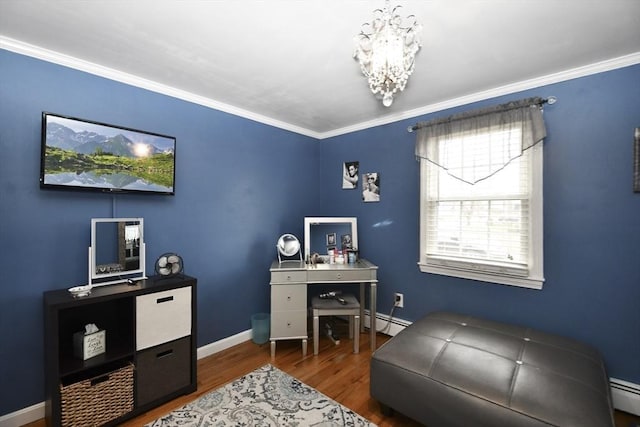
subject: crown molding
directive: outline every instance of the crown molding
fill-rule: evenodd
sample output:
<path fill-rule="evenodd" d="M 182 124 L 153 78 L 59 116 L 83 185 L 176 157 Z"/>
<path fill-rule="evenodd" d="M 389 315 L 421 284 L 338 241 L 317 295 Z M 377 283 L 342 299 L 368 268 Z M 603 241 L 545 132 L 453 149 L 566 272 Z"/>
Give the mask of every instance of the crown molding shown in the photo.
<path fill-rule="evenodd" d="M 243 109 L 166 85 L 162 84 L 127 73 L 90 62 L 6 37 L 0 35 L 0 48 L 13 52 L 84 72 L 158 93 L 252 120 L 261 123 L 317 139 L 321 139 L 322 134 Z"/>
<path fill-rule="evenodd" d="M 322 133 L 320 139 L 324 139 L 348 133 L 420 116 L 492 98 L 574 79 L 639 64 L 640 60 L 640 52 L 627 55 L 584 66 L 575 68 L 552 74 L 490 89 L 485 91 L 478 92 L 411 110 L 405 111 L 398 114 L 386 116 L 382 118 L 361 123 L 327 132 Z"/>
<path fill-rule="evenodd" d="M 487 99 L 599 73 L 633 65 L 640 63 L 640 52 L 635 53 L 552 74 L 466 95 L 376 119 L 325 132 L 317 132 L 201 96 L 117 70 L 6 37 L 0 35 L 0 48 L 102 77 L 148 90 L 207 107 L 320 140 L 391 123 Z"/>

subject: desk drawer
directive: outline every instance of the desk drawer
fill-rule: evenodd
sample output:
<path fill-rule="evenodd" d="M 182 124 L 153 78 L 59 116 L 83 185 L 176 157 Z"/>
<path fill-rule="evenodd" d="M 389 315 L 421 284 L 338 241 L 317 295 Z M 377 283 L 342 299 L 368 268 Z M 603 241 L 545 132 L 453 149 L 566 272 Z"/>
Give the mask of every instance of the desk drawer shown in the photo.
<path fill-rule="evenodd" d="M 141 350 L 190 335 L 192 327 L 191 322 L 191 287 L 183 287 L 170 290 L 143 295 L 136 298 L 136 349 Z"/>
<path fill-rule="evenodd" d="M 306 308 L 304 310 L 286 311 L 272 311 L 271 316 L 271 339 L 296 338 L 307 337 L 307 312 Z"/>
<path fill-rule="evenodd" d="M 271 284 L 282 283 L 305 283 L 307 279 L 307 275 L 305 271 L 280 271 L 276 272 L 271 272 Z"/>
<path fill-rule="evenodd" d="M 375 273 L 368 269 L 320 269 L 316 270 L 310 269 L 308 272 L 308 282 L 331 282 L 335 281 L 340 282 L 366 282 L 375 279 Z"/>
<path fill-rule="evenodd" d="M 293 285 L 271 285 L 271 307 L 272 311 L 303 310 L 305 310 L 307 306 L 307 284 L 297 284 Z"/>

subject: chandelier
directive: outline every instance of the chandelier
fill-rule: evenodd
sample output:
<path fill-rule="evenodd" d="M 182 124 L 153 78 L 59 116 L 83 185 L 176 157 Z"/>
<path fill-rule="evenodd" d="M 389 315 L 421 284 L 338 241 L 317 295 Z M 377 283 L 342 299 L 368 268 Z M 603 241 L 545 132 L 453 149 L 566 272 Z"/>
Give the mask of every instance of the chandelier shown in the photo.
<path fill-rule="evenodd" d="M 398 92 L 404 90 L 409 77 L 413 73 L 415 56 L 421 46 L 420 39 L 421 25 L 417 23 L 416 17 L 412 14 L 403 19 L 397 12 L 401 6 L 397 6 L 390 10 L 389 5 L 389 0 L 386 0 L 384 9 L 375 9 L 373 22 L 363 24 L 360 33 L 355 37 L 356 47 L 354 58 L 358 60 L 363 74 L 367 77 L 370 89 L 376 97 L 381 98 L 384 106 L 389 107 L 393 102 L 393 96 Z"/>

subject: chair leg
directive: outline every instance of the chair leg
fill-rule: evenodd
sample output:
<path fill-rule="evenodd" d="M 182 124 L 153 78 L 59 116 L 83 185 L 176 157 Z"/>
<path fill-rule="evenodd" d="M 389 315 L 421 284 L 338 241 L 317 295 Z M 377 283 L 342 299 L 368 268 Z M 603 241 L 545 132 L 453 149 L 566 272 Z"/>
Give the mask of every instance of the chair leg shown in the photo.
<path fill-rule="evenodd" d="M 348 326 L 349 334 L 349 339 L 353 339 L 354 335 L 353 331 L 355 330 L 353 329 L 354 323 L 354 315 L 350 315 L 349 317 L 348 315 L 349 327 Z"/>
<path fill-rule="evenodd" d="M 357 316 L 353 316 L 354 318 L 354 326 L 352 330 L 354 338 L 353 336 L 354 353 L 359 353 L 359 348 L 360 326 L 360 317 L 358 314 Z"/>
<path fill-rule="evenodd" d="M 313 317 L 313 337 L 314 355 L 318 355 L 319 351 L 319 316 L 315 315 Z"/>

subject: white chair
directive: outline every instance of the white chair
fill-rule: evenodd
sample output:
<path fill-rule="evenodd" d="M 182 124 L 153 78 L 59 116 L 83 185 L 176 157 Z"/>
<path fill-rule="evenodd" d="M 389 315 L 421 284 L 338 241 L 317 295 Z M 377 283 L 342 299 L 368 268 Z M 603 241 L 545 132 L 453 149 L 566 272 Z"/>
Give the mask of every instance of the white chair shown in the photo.
<path fill-rule="evenodd" d="M 351 294 L 340 295 L 348 304 L 342 304 L 337 300 L 332 298 L 328 299 L 322 299 L 317 296 L 312 298 L 313 330 L 313 335 L 314 355 L 317 355 L 319 351 L 319 316 L 349 316 L 349 338 L 353 340 L 353 353 L 359 353 L 360 316 L 360 305 L 357 299 Z"/>

